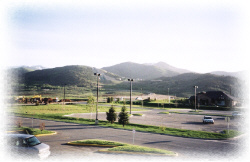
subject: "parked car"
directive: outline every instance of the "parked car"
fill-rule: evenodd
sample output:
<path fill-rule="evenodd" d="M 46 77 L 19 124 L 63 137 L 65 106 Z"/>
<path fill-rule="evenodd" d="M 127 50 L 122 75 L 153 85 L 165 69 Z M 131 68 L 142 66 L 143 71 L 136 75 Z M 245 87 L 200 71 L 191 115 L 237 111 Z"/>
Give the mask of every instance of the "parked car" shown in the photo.
<path fill-rule="evenodd" d="M 214 119 L 210 116 L 204 116 L 203 121 L 203 123 L 209 123 L 214 124 Z"/>
<path fill-rule="evenodd" d="M 47 158 L 51 153 L 50 150 L 50 146 L 46 144 L 40 142 L 34 135 L 20 134 L 7 134 L 7 137 L 8 143 L 10 147 L 11 154 L 14 153 L 12 154 L 18 155 L 22 157 L 27 157 L 43 159 Z"/>

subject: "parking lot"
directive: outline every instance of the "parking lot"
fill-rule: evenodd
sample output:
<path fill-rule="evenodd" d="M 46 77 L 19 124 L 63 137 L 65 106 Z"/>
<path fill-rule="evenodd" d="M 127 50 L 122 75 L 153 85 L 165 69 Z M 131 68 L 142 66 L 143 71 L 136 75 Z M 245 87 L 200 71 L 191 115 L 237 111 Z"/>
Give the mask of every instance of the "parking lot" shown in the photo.
<path fill-rule="evenodd" d="M 175 160 L 183 160 L 192 158 L 201 159 L 199 158 L 213 160 L 217 157 L 224 158 L 228 158 L 232 159 L 232 155 L 238 155 L 245 146 L 243 142 L 245 137 L 225 140 L 212 140 L 189 138 L 185 138 L 173 136 L 142 132 L 136 132 L 134 144 L 137 145 L 161 149 L 170 150 L 178 153 L 178 157 L 147 156 L 114 154 L 105 154 L 99 153 L 96 151 L 103 148 L 97 147 L 73 146 L 66 145 L 67 142 L 71 141 L 87 139 L 100 139 L 133 144 L 132 130 L 112 129 L 114 128 L 101 127 L 93 125 L 87 125 L 54 121 L 48 120 L 35 119 L 11 116 L 9 116 L 10 122 L 10 126 L 16 122 L 14 121 L 22 120 L 23 126 L 27 126 L 31 127 L 33 121 L 35 128 L 39 128 L 39 124 L 42 122 L 46 122 L 46 129 L 58 132 L 55 135 L 38 137 L 39 140 L 47 144 L 51 147 L 51 154 L 48 160 L 65 160 L 78 161 L 80 158 L 88 161 L 96 161 L 96 157 L 99 160 L 115 159 L 118 161 L 125 159 L 129 160 L 134 159 L 143 161 L 148 160 L 158 161 Z M 209 126 L 217 126 L 215 125 L 206 125 Z"/>
<path fill-rule="evenodd" d="M 220 132 L 227 129 L 228 128 L 228 124 L 225 120 L 225 117 L 222 115 L 232 115 L 232 111 L 226 111 L 206 110 L 202 110 L 202 115 L 185 114 L 171 113 L 172 112 L 189 113 L 190 109 L 178 109 L 168 110 L 170 113 L 168 114 L 160 114 L 160 112 L 163 112 L 167 110 L 165 110 L 153 109 L 148 111 L 133 112 L 132 110 L 132 114 L 135 113 L 140 113 L 144 115 L 142 116 L 131 116 L 129 122 L 132 123 L 150 125 L 160 126 L 164 126 L 174 128 L 205 131 L 216 132 Z M 242 125 L 243 125 L 243 121 L 240 118 L 230 119 L 229 124 L 229 129 L 240 130 Z M 214 124 L 203 124 L 202 120 L 204 116 L 203 114 L 212 114 L 217 116 L 212 116 L 215 122 Z M 72 114 L 68 116 L 82 118 L 95 119 L 96 115 L 95 113 L 89 113 L 85 114 L 79 113 L 81 114 Z M 101 120 L 106 120 L 106 113 L 98 113 L 98 119 Z M 221 115 L 223 116 L 218 116 Z"/>

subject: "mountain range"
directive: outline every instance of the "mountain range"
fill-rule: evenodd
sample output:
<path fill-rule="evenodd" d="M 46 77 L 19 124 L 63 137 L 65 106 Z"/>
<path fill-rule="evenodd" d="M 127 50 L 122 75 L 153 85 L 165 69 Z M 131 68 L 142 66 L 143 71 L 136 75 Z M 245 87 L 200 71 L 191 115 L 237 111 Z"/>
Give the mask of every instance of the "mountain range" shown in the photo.
<path fill-rule="evenodd" d="M 171 77 L 162 77 L 155 80 L 148 80 L 133 82 L 133 91 L 137 91 L 139 92 L 143 91 L 145 93 L 149 93 L 168 94 L 169 89 L 169 94 L 184 97 L 189 97 L 194 94 L 194 86 L 198 86 L 197 92 L 208 91 L 222 91 L 238 98 L 242 98 L 245 90 L 246 83 L 239 79 L 235 77 L 227 76 L 221 76 L 208 73 L 207 74 L 189 73 L 184 73 L 179 75 Z M 114 91 L 121 89 L 125 89 L 129 90 L 131 85 L 127 82 L 123 82 L 119 84 L 113 85 L 105 85 L 106 90 L 111 89 Z"/>
<path fill-rule="evenodd" d="M 238 95 L 240 90 L 243 85 L 241 81 L 243 72 L 236 73 L 220 72 L 216 72 L 204 74 L 195 73 L 187 70 L 174 67 L 163 62 L 161 62 L 154 64 L 140 64 L 129 62 L 122 63 L 112 66 L 99 69 L 86 66 L 74 65 L 47 69 L 41 66 L 25 67 L 13 68 L 9 69 L 9 73 L 15 79 L 11 81 L 27 85 L 48 84 L 54 86 L 61 86 L 67 84 L 67 85 L 88 87 L 89 89 L 96 87 L 96 76 L 93 74 L 97 72 L 101 74 L 101 83 L 104 89 L 115 89 L 120 90 L 129 89 L 127 79 L 132 77 L 135 81 L 133 89 L 138 91 L 142 88 L 148 92 L 164 94 L 168 93 L 166 89 L 170 88 L 177 95 L 186 97 L 193 93 L 192 85 L 198 85 L 200 91 L 217 90 L 221 90 L 231 94 L 232 88 L 234 93 Z"/>
<path fill-rule="evenodd" d="M 141 64 L 129 62 L 125 62 L 125 63 L 118 64 L 113 66 L 101 68 L 103 69 L 123 77 L 137 79 L 142 80 L 146 80 L 155 79 L 161 77 L 170 77 L 175 76 L 180 74 L 189 72 L 189 71 L 182 69 L 176 68 L 165 63 L 161 62 L 154 64 Z"/>

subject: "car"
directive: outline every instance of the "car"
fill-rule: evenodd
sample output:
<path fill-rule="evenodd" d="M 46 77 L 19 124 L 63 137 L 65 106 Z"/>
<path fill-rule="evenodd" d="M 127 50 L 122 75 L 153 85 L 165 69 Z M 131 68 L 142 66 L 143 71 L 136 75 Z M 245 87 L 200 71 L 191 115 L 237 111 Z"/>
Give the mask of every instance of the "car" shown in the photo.
<path fill-rule="evenodd" d="M 144 100 L 140 97 L 136 97 L 135 101 L 136 100 Z"/>
<path fill-rule="evenodd" d="M 203 121 L 203 123 L 209 123 L 214 124 L 214 119 L 210 116 L 204 116 Z"/>
<path fill-rule="evenodd" d="M 242 114 L 240 112 L 236 111 L 235 110 L 232 114 L 233 119 L 234 118 L 238 117 L 242 117 Z"/>
<path fill-rule="evenodd" d="M 10 147 L 11 154 L 17 155 L 22 157 L 33 158 L 43 159 L 47 158 L 51 154 L 50 150 L 50 146 L 44 143 L 41 143 L 34 135 L 20 134 L 7 134 L 7 137 L 8 143 Z"/>

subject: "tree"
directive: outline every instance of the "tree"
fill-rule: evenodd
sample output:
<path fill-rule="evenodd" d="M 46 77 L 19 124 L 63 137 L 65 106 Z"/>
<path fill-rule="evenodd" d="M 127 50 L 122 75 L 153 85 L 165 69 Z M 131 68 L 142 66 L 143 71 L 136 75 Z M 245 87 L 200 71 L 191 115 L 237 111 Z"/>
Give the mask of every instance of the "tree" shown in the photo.
<path fill-rule="evenodd" d="M 113 104 L 109 110 L 109 112 L 106 112 L 107 117 L 105 118 L 110 122 L 111 122 L 112 125 L 114 122 L 115 120 L 116 122 L 117 116 L 116 112 L 115 114 L 115 110 L 113 106 Z"/>
<path fill-rule="evenodd" d="M 107 99 L 107 103 L 112 103 L 114 99 L 113 97 L 108 97 Z"/>
<path fill-rule="evenodd" d="M 93 96 L 89 96 L 88 99 L 87 103 L 89 107 L 90 112 L 92 112 L 94 103 L 95 101 L 95 97 Z"/>
<path fill-rule="evenodd" d="M 124 126 L 124 125 L 129 123 L 129 116 L 127 111 L 126 113 L 126 108 L 127 107 L 123 106 L 120 113 L 119 112 L 118 122 L 119 124 L 123 124 L 123 128 Z"/>
<path fill-rule="evenodd" d="M 119 103 L 120 102 L 120 98 L 117 98 L 116 101 L 116 103 Z"/>
<path fill-rule="evenodd" d="M 41 133 L 44 129 L 45 131 L 45 123 L 40 123 L 40 127 Z"/>
<path fill-rule="evenodd" d="M 109 96 L 107 99 L 107 103 L 110 103 L 110 99 L 111 100 Z"/>
<path fill-rule="evenodd" d="M 95 99 L 94 96 L 89 96 L 88 99 L 87 103 L 90 104 L 94 104 Z"/>

